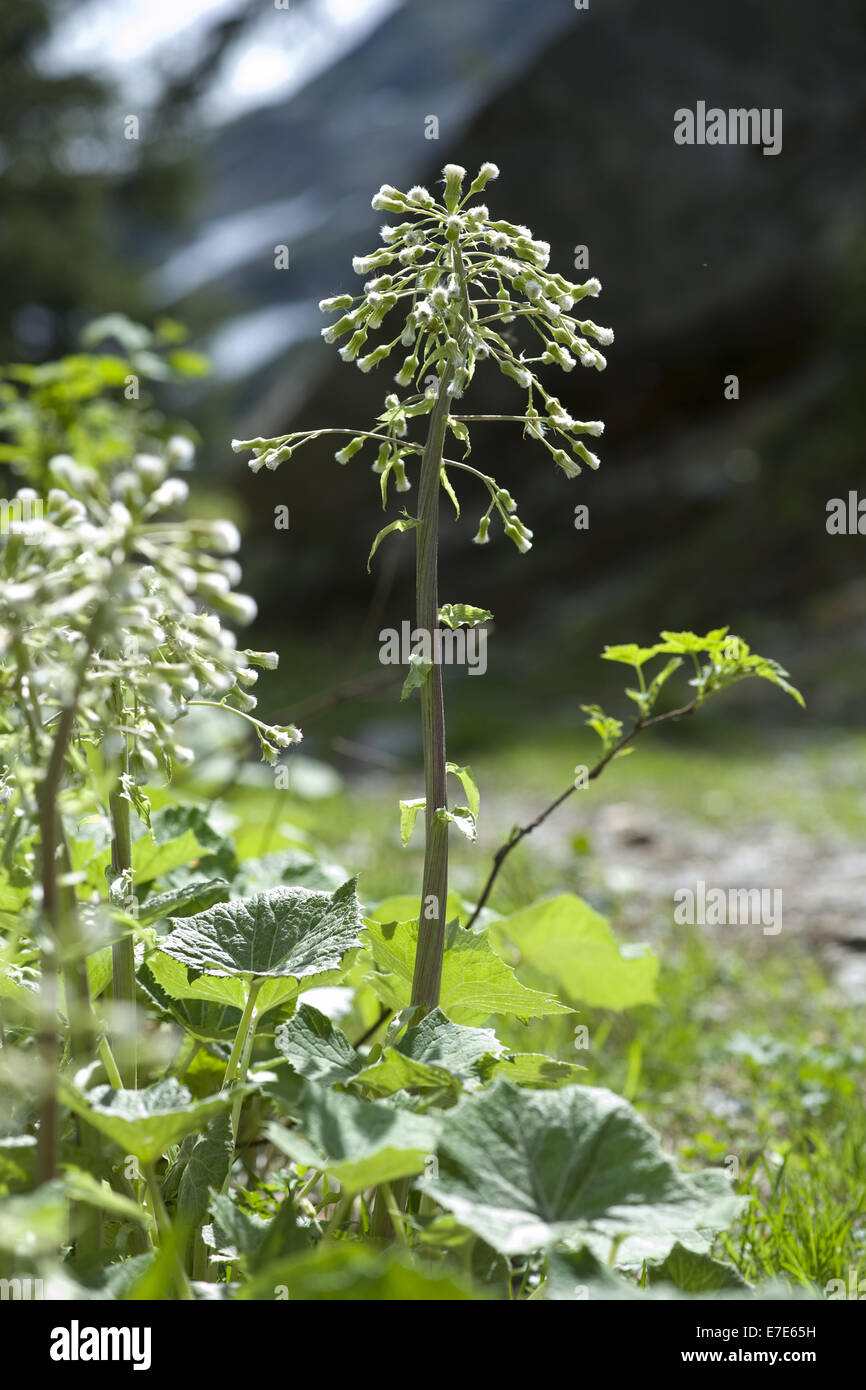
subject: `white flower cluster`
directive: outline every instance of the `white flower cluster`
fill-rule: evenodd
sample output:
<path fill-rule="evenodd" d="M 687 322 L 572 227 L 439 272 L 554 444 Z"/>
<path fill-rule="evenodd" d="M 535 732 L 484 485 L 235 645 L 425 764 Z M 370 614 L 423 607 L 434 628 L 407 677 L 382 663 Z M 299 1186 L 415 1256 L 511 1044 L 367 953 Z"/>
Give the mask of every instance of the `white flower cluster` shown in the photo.
<path fill-rule="evenodd" d="M 487 205 L 471 202 L 500 172 L 493 163 L 485 163 L 465 191 L 466 170 L 454 163 L 444 166 L 442 201 L 418 185 L 405 193 L 386 183 L 372 198 L 372 207 L 400 219 L 381 227 L 382 248 L 352 260 L 355 273 L 369 278 L 358 295 L 342 294 L 320 301 L 321 311 L 339 316 L 321 334 L 329 344 L 345 339 L 339 355 L 366 373 L 387 359 L 398 346 L 407 351 L 393 379 L 402 389 L 416 385 L 416 392 L 401 401 L 390 395 L 378 420 L 382 430 L 359 432 L 335 454 L 338 462 L 345 463 L 370 439 L 379 445 L 373 470 L 380 476 L 384 501 L 388 476 L 393 477 L 400 492 L 410 487 L 404 466 L 421 448 L 404 442 L 408 418 L 431 412 L 442 390 L 452 402 L 461 399 L 480 361 L 491 360 L 528 395 L 524 417 L 526 436 L 541 442 L 569 478 L 581 473 L 581 463 L 595 469 L 600 462 L 576 436 L 602 433 L 603 423 L 575 421 L 540 381 L 536 368 L 552 364 L 569 373 L 577 364 L 602 370 L 607 362 L 599 347 L 613 343 L 613 332 L 571 313 L 581 299 L 598 296 L 602 286 L 594 277 L 581 284 L 549 271 L 550 245 L 525 226 L 491 218 Z M 233 441 L 235 450 L 253 450 L 251 469 L 275 468 L 299 446 L 325 431 L 310 431 L 269 440 Z M 543 349 L 534 357 L 516 349 L 500 328 L 529 319 Z M 506 533 L 522 551 L 529 548 L 531 532 L 510 514 L 502 513 Z M 395 335 L 371 347 L 367 341 L 395 309 L 399 315 Z M 475 539 L 481 544 L 488 540 L 489 510 Z M 469 436 L 452 429 L 467 444 Z"/>
<path fill-rule="evenodd" d="M 30 752 L 37 763 L 51 737 L 53 718 L 67 705 L 76 704 L 78 736 L 100 744 L 109 760 L 129 738 L 133 780 L 147 782 L 160 767 L 170 777 L 173 762 L 188 763 L 193 755 L 177 740 L 175 725 L 194 701 L 209 700 L 233 709 L 254 724 L 264 757 L 275 762 L 280 750 L 301 737 L 296 728 L 270 726 L 251 717 L 258 666 L 276 666 L 276 654 L 238 651 L 235 637 L 220 618 L 245 625 L 256 615 L 253 599 L 234 591 L 241 573 L 234 557 L 241 540 L 232 522 L 177 519 L 171 514 L 187 500 L 187 483 L 167 476 L 167 459 L 139 453 L 124 470 L 108 478 L 62 454 L 47 465 L 53 486 L 43 501 L 41 519 L 24 535 L 12 530 L 0 539 L 0 670 L 6 695 L 17 686 L 18 704 L 31 728 Z M 15 499 L 19 506 L 33 502 L 24 488 Z M 123 691 L 123 708 L 118 715 L 116 695 Z M 9 748 L 21 748 L 15 730 Z"/>

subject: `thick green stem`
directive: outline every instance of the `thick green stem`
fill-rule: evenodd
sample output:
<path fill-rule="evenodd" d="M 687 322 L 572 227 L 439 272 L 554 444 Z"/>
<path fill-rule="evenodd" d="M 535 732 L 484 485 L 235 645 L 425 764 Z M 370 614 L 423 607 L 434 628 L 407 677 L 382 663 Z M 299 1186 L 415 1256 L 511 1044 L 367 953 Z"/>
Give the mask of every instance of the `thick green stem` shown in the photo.
<path fill-rule="evenodd" d="M 230 1089 L 245 1080 L 253 1045 L 256 1026 L 259 1017 L 256 1005 L 259 992 L 264 982 L 264 979 L 253 979 L 250 984 L 243 1012 L 235 1037 L 231 1053 L 223 1080 L 223 1090 Z M 231 1114 L 233 1145 L 237 1143 L 238 1128 L 243 1097 L 239 1096 L 234 1101 Z M 231 1166 L 223 1184 L 223 1194 L 228 1190 L 231 1177 Z"/>
<path fill-rule="evenodd" d="M 448 824 L 435 813 L 447 806 L 445 726 L 441 666 L 435 661 L 421 689 L 422 725 L 426 801 L 425 818 L 426 837 L 419 930 L 412 991 L 412 1003 L 428 1011 L 438 1006 L 444 942 L 448 873 Z M 453 365 L 447 365 L 440 378 L 436 403 L 431 413 L 428 434 L 421 465 L 416 536 L 416 628 L 432 636 L 438 623 L 438 525 L 441 470 L 450 399 L 448 389 L 453 377 Z"/>
<path fill-rule="evenodd" d="M 236 1081 L 250 1032 L 254 1029 L 257 1018 L 256 1003 L 264 979 L 253 979 L 250 983 L 241 1019 L 236 1033 L 224 1076 L 222 1090 L 228 1089 Z"/>
<path fill-rule="evenodd" d="M 131 935 L 127 935 L 112 945 L 113 986 L 112 991 L 114 1001 L 123 1011 L 120 1032 L 115 1035 L 115 1052 L 125 1087 L 133 1089 L 137 1086 L 137 1064 L 135 1032 L 132 1022 L 136 996 L 134 942 Z M 122 785 L 119 781 L 109 797 L 109 807 L 112 826 L 111 866 L 115 879 L 119 879 L 127 885 L 131 884 L 132 860 L 130 802 L 123 794 Z M 114 688 L 115 713 L 119 724 L 123 724 L 123 692 L 119 681 Z M 128 743 L 124 735 L 124 749 L 121 761 L 121 775 L 128 774 Z"/>

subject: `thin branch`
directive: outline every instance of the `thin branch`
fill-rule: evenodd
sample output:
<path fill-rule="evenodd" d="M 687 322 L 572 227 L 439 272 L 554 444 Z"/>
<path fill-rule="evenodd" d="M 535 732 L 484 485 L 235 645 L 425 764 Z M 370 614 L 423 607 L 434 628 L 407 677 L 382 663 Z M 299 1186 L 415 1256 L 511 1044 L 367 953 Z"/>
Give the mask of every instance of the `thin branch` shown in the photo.
<path fill-rule="evenodd" d="M 471 929 L 486 904 L 505 859 L 522 840 L 538 827 L 573 794 L 577 787 L 573 782 L 569 787 L 545 808 L 535 819 L 525 826 L 517 828 L 495 853 L 491 869 L 475 908 L 466 925 L 466 931 Z M 670 712 L 647 719 L 638 719 L 629 732 L 610 748 L 588 774 L 587 781 L 594 781 L 613 759 L 640 733 L 652 726 L 691 715 L 699 704 L 696 697 L 688 704 Z"/>
<path fill-rule="evenodd" d="M 372 1037 L 379 1028 L 391 1015 L 393 1010 L 383 1006 L 377 1018 L 356 1041 L 353 1045 L 356 1051 L 358 1049 Z"/>

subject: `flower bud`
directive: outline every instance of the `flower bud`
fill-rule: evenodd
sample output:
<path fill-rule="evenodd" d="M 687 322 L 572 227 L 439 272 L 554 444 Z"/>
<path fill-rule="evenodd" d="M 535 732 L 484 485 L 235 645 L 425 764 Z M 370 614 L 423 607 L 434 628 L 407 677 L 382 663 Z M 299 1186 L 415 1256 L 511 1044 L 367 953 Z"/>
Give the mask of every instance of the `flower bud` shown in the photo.
<path fill-rule="evenodd" d="M 234 452 L 244 452 L 250 450 L 258 452 L 272 442 L 263 438 L 258 437 L 247 441 L 235 439 L 231 440 L 231 447 Z"/>
<path fill-rule="evenodd" d="M 445 206 L 448 212 L 453 212 L 460 200 L 462 185 L 466 172 L 461 166 L 454 164 L 447 164 L 443 169 L 445 186 L 444 199 Z"/>
<path fill-rule="evenodd" d="M 335 324 L 325 327 L 320 331 L 321 335 L 326 342 L 331 343 L 354 328 L 357 320 L 357 310 L 340 318 Z"/>
<path fill-rule="evenodd" d="M 183 470 L 191 468 L 194 460 L 195 452 L 195 447 L 192 441 L 185 436 L 177 434 L 170 437 L 166 445 L 166 460 L 168 467 Z"/>
<path fill-rule="evenodd" d="M 598 326 L 593 321 L 590 320 L 578 323 L 578 328 L 585 334 L 595 337 L 602 345 L 607 346 L 611 345 L 614 340 L 614 331 L 608 328 Z"/>
<path fill-rule="evenodd" d="M 335 458 L 338 463 L 345 465 L 363 446 L 365 442 L 365 437 L 361 436 L 357 436 L 349 441 L 345 446 L 335 453 Z"/>
<path fill-rule="evenodd" d="M 189 494 L 189 487 L 183 480 L 171 478 L 165 481 L 155 490 L 151 497 L 149 510 L 166 510 L 182 505 L 187 501 Z"/>
<path fill-rule="evenodd" d="M 139 475 L 131 470 L 123 470 L 116 474 L 111 483 L 111 490 L 113 495 L 122 499 L 127 502 L 141 501 L 143 495 Z"/>
<path fill-rule="evenodd" d="M 146 489 L 150 491 L 161 483 L 165 477 L 167 469 L 166 461 L 157 455 L 140 453 L 134 456 L 132 460 L 132 467 Z"/>
<path fill-rule="evenodd" d="M 553 450 L 553 456 L 554 460 L 559 467 L 565 472 L 566 476 L 570 479 L 579 475 L 582 471 L 579 465 L 563 450 Z"/>
<path fill-rule="evenodd" d="M 242 625 L 247 625 L 255 619 L 257 612 L 257 606 L 254 600 L 248 595 L 233 593 L 221 595 L 215 605 L 234 621 Z"/>
<path fill-rule="evenodd" d="M 390 344 L 383 344 L 364 357 L 358 359 L 356 364 L 361 371 L 366 373 L 376 366 L 383 360 L 389 356 L 391 349 Z"/>
<path fill-rule="evenodd" d="M 353 335 L 348 344 L 339 350 L 339 354 L 343 361 L 350 362 L 356 358 L 359 350 L 366 340 L 367 334 L 364 329 L 360 329 Z"/>
<path fill-rule="evenodd" d="M 505 525 L 505 534 L 514 542 L 520 553 L 527 553 L 531 548 L 531 540 L 532 532 L 525 528 L 516 518 Z"/>
<path fill-rule="evenodd" d="M 495 163 L 485 161 L 481 166 L 477 174 L 470 187 L 467 197 L 473 196 L 482 191 L 488 182 L 495 180 L 499 177 L 499 170 Z"/>
<path fill-rule="evenodd" d="M 600 465 L 600 461 L 597 456 L 592 453 L 581 443 L 577 442 L 574 446 L 574 451 L 588 466 L 594 470 L 598 469 Z"/>
<path fill-rule="evenodd" d="M 572 286 L 571 291 L 575 301 L 587 296 L 593 297 L 597 297 L 601 291 L 602 285 L 596 277 L 592 277 L 582 285 Z"/>
<path fill-rule="evenodd" d="M 238 529 L 233 522 L 223 519 L 204 524 L 201 528 L 203 534 L 206 538 L 210 548 L 216 553 L 222 555 L 230 555 L 236 553 L 240 549 L 241 539 Z"/>
<path fill-rule="evenodd" d="M 499 358 L 498 363 L 500 371 L 525 389 L 529 388 L 533 380 L 531 371 L 508 358 Z"/>
<path fill-rule="evenodd" d="M 282 748 L 288 748 L 291 744 L 302 741 L 302 733 L 294 726 L 290 725 L 278 728 L 274 728 L 270 730 L 273 740 L 277 747 Z"/>
<path fill-rule="evenodd" d="M 293 451 L 292 446 L 286 444 L 274 449 L 267 451 L 263 456 L 263 462 L 269 471 L 274 471 L 282 462 L 287 461 L 292 457 Z"/>
<path fill-rule="evenodd" d="M 80 466 L 70 455 L 60 454 L 52 457 L 48 462 L 48 469 L 54 481 L 71 490 L 86 491 L 95 480 L 96 474 L 92 468 Z"/>
<path fill-rule="evenodd" d="M 384 183 L 371 200 L 371 205 L 374 210 L 402 211 L 405 206 L 405 198 L 397 189 L 390 185 Z"/>
<path fill-rule="evenodd" d="M 419 364 L 417 356 L 413 355 L 405 359 L 399 371 L 395 376 L 394 380 L 401 386 L 406 386 L 410 384 L 414 377 L 418 369 Z"/>
<path fill-rule="evenodd" d="M 318 306 L 321 311 L 326 313 L 340 311 L 351 308 L 353 301 L 353 296 L 345 294 L 320 300 Z"/>

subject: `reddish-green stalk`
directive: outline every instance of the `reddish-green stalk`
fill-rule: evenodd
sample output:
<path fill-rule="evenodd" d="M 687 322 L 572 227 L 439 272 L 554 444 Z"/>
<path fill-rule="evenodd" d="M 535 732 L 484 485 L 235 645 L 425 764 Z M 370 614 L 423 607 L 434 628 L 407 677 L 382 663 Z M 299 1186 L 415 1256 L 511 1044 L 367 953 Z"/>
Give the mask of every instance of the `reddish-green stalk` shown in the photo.
<path fill-rule="evenodd" d="M 448 876 L 448 822 L 436 812 L 446 807 L 446 751 L 444 704 L 441 666 L 434 662 L 421 688 L 421 711 L 425 780 L 425 851 L 418 936 L 411 1002 L 427 1011 L 436 1007 L 439 1001 L 444 940 Z M 416 540 L 416 610 L 417 628 L 432 635 L 438 621 L 438 526 L 441 470 L 449 407 L 448 389 L 454 370 L 447 366 L 439 379 L 437 401 L 431 413 L 427 439 L 421 462 Z"/>

